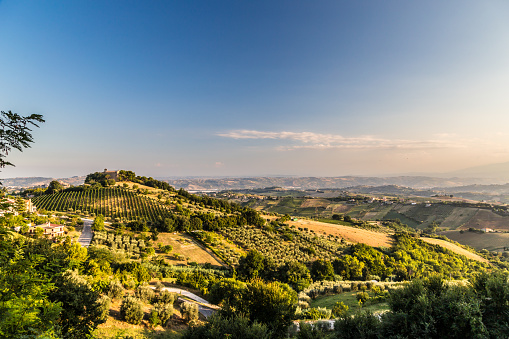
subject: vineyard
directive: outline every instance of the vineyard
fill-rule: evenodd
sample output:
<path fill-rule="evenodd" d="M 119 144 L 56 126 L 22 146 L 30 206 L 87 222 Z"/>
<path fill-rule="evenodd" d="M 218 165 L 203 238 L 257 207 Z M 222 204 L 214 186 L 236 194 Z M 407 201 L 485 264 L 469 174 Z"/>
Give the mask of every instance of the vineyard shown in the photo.
<path fill-rule="evenodd" d="M 64 192 L 39 196 L 32 199 L 37 208 L 52 211 L 102 214 L 106 217 L 113 218 L 118 218 L 124 220 L 134 220 L 140 218 L 150 221 L 156 221 L 160 215 L 163 218 L 170 215 L 169 208 L 153 199 L 140 195 L 136 193 L 119 187 L 113 188 L 103 188 L 79 191 Z"/>

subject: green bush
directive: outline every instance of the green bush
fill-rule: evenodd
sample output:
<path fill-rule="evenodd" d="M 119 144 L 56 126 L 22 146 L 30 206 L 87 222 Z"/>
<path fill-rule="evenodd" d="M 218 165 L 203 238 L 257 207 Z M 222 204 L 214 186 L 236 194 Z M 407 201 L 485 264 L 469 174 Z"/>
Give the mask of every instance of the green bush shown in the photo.
<path fill-rule="evenodd" d="M 349 308 L 349 307 L 342 302 L 336 302 L 332 309 L 332 315 L 337 318 L 345 315 Z"/>
<path fill-rule="evenodd" d="M 260 323 L 256 321 L 252 322 L 246 317 L 239 315 L 235 315 L 231 317 L 224 317 L 218 314 L 213 314 L 204 325 L 195 327 L 191 326 L 184 334 L 182 338 L 187 339 L 220 338 L 231 338 L 254 339 L 269 339 L 273 337 L 265 324 Z"/>
<path fill-rule="evenodd" d="M 155 296 L 155 293 L 153 289 L 148 285 L 139 285 L 135 290 L 135 296 L 144 302 L 152 302 Z"/>
<path fill-rule="evenodd" d="M 157 303 L 154 308 L 155 311 L 157 311 L 160 322 L 163 327 L 165 326 L 171 317 L 174 313 L 174 311 L 173 304 L 165 303 Z"/>
<path fill-rule="evenodd" d="M 107 292 L 109 297 L 113 299 L 117 299 L 122 297 L 124 293 L 124 289 L 121 283 L 117 280 L 112 280 L 109 285 L 108 292 Z"/>
<path fill-rule="evenodd" d="M 140 300 L 134 297 L 130 296 L 125 296 L 122 302 L 120 309 L 120 313 L 122 318 L 129 323 L 137 325 L 141 323 L 144 314 L 142 308 L 142 304 Z"/>
<path fill-rule="evenodd" d="M 160 323 L 159 315 L 157 311 L 158 310 L 152 309 L 149 316 L 149 324 L 153 327 L 155 327 L 159 325 Z"/>
<path fill-rule="evenodd" d="M 356 298 L 357 300 L 363 302 L 361 303 L 365 303 L 370 297 L 368 293 L 366 292 L 358 292 L 356 296 Z"/>
<path fill-rule="evenodd" d="M 107 319 L 109 315 L 109 312 L 111 304 L 111 299 L 107 296 L 102 296 L 98 299 L 97 303 L 101 306 L 99 307 L 100 313 L 100 315 L 98 317 L 100 320 L 105 322 Z"/>
<path fill-rule="evenodd" d="M 329 319 L 331 315 L 331 310 L 329 310 L 325 308 L 317 307 L 319 308 L 309 308 L 303 311 L 300 317 L 303 319 L 317 320 L 320 319 Z"/>
<path fill-rule="evenodd" d="M 381 294 L 382 292 L 382 290 L 380 286 L 378 285 L 374 285 L 371 289 L 371 290 L 375 296 L 377 296 Z"/>
<path fill-rule="evenodd" d="M 164 286 L 160 281 L 158 281 L 155 286 L 155 292 L 159 294 L 160 294 Z"/>
<path fill-rule="evenodd" d="M 184 302 L 181 306 L 182 313 L 183 317 L 187 320 L 187 322 L 195 321 L 198 319 L 199 315 L 199 309 L 197 304 L 192 303 L 188 302 Z"/>
<path fill-rule="evenodd" d="M 176 300 L 177 300 L 178 296 L 176 293 L 172 293 L 167 290 L 163 290 L 159 295 L 159 297 L 158 299 L 160 303 L 170 304 L 173 305 Z"/>

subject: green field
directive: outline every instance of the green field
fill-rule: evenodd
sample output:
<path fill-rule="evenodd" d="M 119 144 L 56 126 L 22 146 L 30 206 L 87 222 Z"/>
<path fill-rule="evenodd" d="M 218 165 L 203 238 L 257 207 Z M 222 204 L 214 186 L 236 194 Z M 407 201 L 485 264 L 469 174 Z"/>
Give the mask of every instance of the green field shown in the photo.
<path fill-rule="evenodd" d="M 477 208 L 464 208 L 456 207 L 448 217 L 444 220 L 440 226 L 449 228 L 454 229 L 460 227 L 466 223 L 474 217 L 479 209 Z"/>
<path fill-rule="evenodd" d="M 324 307 L 330 309 L 332 309 L 336 302 L 342 302 L 349 307 L 347 314 L 352 316 L 357 311 L 361 309 L 363 310 L 369 310 L 374 313 L 379 312 L 383 312 L 389 310 L 388 302 L 383 302 L 374 304 L 370 304 L 369 300 L 362 308 L 361 308 L 356 298 L 357 291 L 353 292 L 346 292 L 335 295 L 329 296 L 324 296 L 318 297 L 310 302 L 310 307 Z M 373 296 L 369 291 L 370 297 Z"/>
<path fill-rule="evenodd" d="M 420 225 L 419 223 L 403 214 L 400 213 L 393 210 L 391 210 L 391 211 L 387 213 L 383 219 L 386 220 L 393 220 L 398 219 L 404 224 L 405 224 L 410 227 L 416 228 Z"/>
<path fill-rule="evenodd" d="M 509 247 L 509 233 L 481 233 L 464 231 L 464 233 L 460 233 L 460 231 L 447 231 L 441 233 L 450 239 L 458 242 L 458 243 L 466 245 L 479 250 L 485 249 L 491 251 L 503 251 L 504 247 Z"/>

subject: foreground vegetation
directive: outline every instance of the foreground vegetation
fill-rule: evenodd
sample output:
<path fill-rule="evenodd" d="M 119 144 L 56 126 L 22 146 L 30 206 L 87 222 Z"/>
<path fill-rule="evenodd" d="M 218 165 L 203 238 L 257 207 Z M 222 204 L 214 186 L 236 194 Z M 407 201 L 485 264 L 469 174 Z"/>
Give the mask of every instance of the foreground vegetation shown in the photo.
<path fill-rule="evenodd" d="M 485 274 L 494 270 L 490 264 L 468 259 L 440 246 L 427 243 L 419 239 L 417 234 L 396 221 L 382 225 L 395 234 L 383 233 L 393 241 L 386 247 L 374 247 L 359 243 L 351 243 L 336 235 L 324 235 L 304 227 L 290 226 L 289 216 L 271 216 L 267 220 L 252 209 L 211 198 L 198 197 L 182 190 L 176 191 L 154 181 L 149 182 L 166 192 L 161 198 L 133 190 L 133 183 L 117 186 L 97 175 L 91 185 L 67 191 L 52 186 L 51 192 L 43 192 L 36 201 L 50 203 L 58 209 L 77 211 L 70 203 L 81 203 L 79 212 L 96 215 L 94 223 L 95 236 L 91 247 L 85 249 L 65 238 L 54 243 L 37 235 L 12 233 L 8 227 L 28 221 L 12 215 L 0 218 L 3 228 L 0 241 L 1 309 L 4 321 L 0 325 L 0 335 L 14 338 L 44 336 L 51 338 L 120 337 L 136 336 L 166 338 L 178 336 L 185 338 L 283 338 L 289 336 L 299 338 L 359 338 L 468 337 L 495 337 L 505 330 L 504 319 L 494 321 L 484 298 L 492 298 L 492 291 L 509 289 L 505 273 Z M 187 266 L 175 266 L 170 258 L 182 260 L 169 243 L 159 241 L 175 230 L 185 235 L 186 245 L 193 241 L 207 247 L 228 266 L 220 268 L 209 263 L 199 264 L 188 257 Z M 208 320 L 198 315 L 197 306 L 163 292 L 163 286 L 177 286 L 190 289 L 219 307 Z M 327 326 L 301 324 L 299 332 L 292 332 L 293 321 L 321 321 L 336 320 L 334 331 Z M 446 306 L 456 310 L 472 321 L 460 322 L 459 318 L 443 316 Z M 422 306 L 432 317 L 424 318 L 428 326 L 413 323 Z M 338 222 L 358 227 L 369 226 L 343 216 Z M 445 280 L 470 279 L 472 285 L 451 284 Z M 454 326 L 454 331 L 445 335 L 441 326 Z M 496 301 L 499 312 L 509 312 L 505 306 Z M 105 228 L 103 211 L 112 224 Z M 140 206 L 158 206 L 162 209 L 136 207 L 136 200 Z M 120 328 L 113 331 L 111 323 Z M 123 324 L 131 326 L 125 332 Z M 23 274 L 13 275 L 18 269 Z"/>

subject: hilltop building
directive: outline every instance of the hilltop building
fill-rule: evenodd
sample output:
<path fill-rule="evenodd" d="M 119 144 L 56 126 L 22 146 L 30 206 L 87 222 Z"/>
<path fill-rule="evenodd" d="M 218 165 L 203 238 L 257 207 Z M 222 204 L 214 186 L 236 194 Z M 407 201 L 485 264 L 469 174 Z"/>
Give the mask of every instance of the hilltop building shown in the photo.
<path fill-rule="evenodd" d="M 120 171 L 119 170 L 113 171 L 109 171 L 106 169 L 105 168 L 103 173 L 109 176 L 109 179 L 114 179 L 112 180 L 118 181 L 118 176 Z"/>

